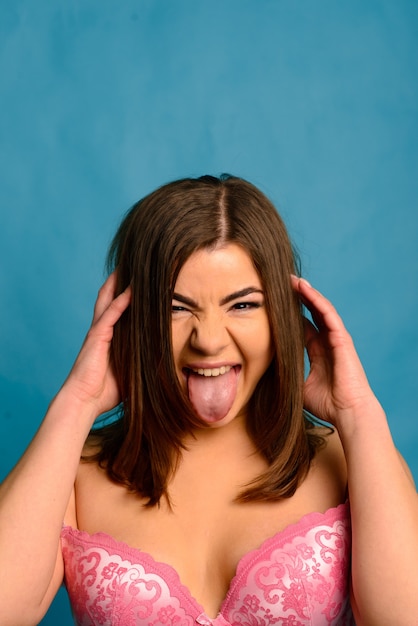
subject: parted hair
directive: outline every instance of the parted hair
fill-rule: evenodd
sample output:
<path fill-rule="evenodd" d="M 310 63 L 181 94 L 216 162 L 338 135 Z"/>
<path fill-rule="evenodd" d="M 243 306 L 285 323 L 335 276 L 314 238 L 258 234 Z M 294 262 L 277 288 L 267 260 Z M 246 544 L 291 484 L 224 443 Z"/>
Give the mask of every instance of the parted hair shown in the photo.
<path fill-rule="evenodd" d="M 174 288 L 180 269 L 193 252 L 229 243 L 238 244 L 249 254 L 261 279 L 270 326 L 274 354 L 271 364 L 259 382 L 248 405 L 247 430 L 256 447 L 268 462 L 268 469 L 240 493 L 239 501 L 274 500 L 291 496 L 305 476 L 322 439 L 315 434 L 303 411 L 304 357 L 303 320 L 300 302 L 292 290 L 290 276 L 299 272 L 298 262 L 283 221 L 269 199 L 255 186 L 240 178 L 224 175 L 182 179 L 164 185 L 135 204 L 125 216 L 110 246 L 107 262 L 108 271 L 117 270 L 117 294 L 131 284 L 132 303 L 115 326 L 111 357 L 122 400 L 118 417 L 110 423 L 96 426 L 89 437 L 95 452 L 86 459 L 99 462 L 110 478 L 146 498 L 149 505 L 156 505 L 164 495 L 168 497 L 167 486 L 182 452 L 185 436 L 197 427 L 207 427 L 195 412 L 177 377 L 174 363 L 171 338 L 171 311 Z"/>

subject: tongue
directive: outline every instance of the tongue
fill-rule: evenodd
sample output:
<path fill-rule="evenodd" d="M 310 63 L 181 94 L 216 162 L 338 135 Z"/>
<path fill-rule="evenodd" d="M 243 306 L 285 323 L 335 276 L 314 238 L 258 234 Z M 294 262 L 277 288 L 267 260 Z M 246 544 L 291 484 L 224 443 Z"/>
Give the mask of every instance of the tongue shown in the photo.
<path fill-rule="evenodd" d="M 237 375 L 233 367 L 229 371 L 222 375 L 205 377 L 207 376 L 191 373 L 188 378 L 188 388 L 189 398 L 193 405 L 196 411 L 203 420 L 210 423 L 218 421 L 224 418 L 229 411 L 235 399 L 237 388 Z"/>

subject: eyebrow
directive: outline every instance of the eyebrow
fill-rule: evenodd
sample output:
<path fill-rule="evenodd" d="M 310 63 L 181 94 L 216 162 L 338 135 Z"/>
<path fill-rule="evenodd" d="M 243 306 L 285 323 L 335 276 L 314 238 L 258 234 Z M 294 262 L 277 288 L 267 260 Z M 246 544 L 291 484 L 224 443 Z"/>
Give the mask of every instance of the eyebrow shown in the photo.
<path fill-rule="evenodd" d="M 263 295 L 263 291 L 257 287 L 250 286 L 230 294 L 225 297 L 220 301 L 220 305 L 224 305 L 236 299 L 241 298 L 254 293 L 258 293 Z M 193 308 L 198 308 L 198 304 L 193 300 L 187 297 L 177 293 L 173 293 L 173 299 L 177 301 L 181 302 Z"/>

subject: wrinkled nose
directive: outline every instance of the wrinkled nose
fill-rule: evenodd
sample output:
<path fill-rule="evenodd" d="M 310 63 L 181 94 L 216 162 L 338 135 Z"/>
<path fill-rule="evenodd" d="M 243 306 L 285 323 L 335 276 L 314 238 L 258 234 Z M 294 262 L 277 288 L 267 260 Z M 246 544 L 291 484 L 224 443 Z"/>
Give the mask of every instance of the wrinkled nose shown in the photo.
<path fill-rule="evenodd" d="M 226 328 L 222 320 L 219 316 L 213 315 L 211 316 L 206 316 L 202 319 L 196 319 L 191 335 L 190 342 L 192 348 L 197 351 L 208 356 L 216 356 L 221 354 L 223 350 L 227 345 L 229 336 Z"/>

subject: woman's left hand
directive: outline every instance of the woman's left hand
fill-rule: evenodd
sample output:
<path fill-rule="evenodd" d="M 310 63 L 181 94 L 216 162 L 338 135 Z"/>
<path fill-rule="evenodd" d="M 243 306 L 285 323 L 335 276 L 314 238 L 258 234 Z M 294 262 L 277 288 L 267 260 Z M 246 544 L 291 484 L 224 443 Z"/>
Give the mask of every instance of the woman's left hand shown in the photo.
<path fill-rule="evenodd" d="M 338 430 L 348 425 L 352 427 L 356 416 L 363 416 L 370 405 L 375 405 L 377 401 L 371 389 L 352 340 L 334 306 L 304 279 L 292 276 L 292 285 L 311 314 L 314 324 L 305 318 L 305 343 L 311 369 L 305 382 L 304 398 L 305 409 L 315 416 L 336 426 Z"/>

